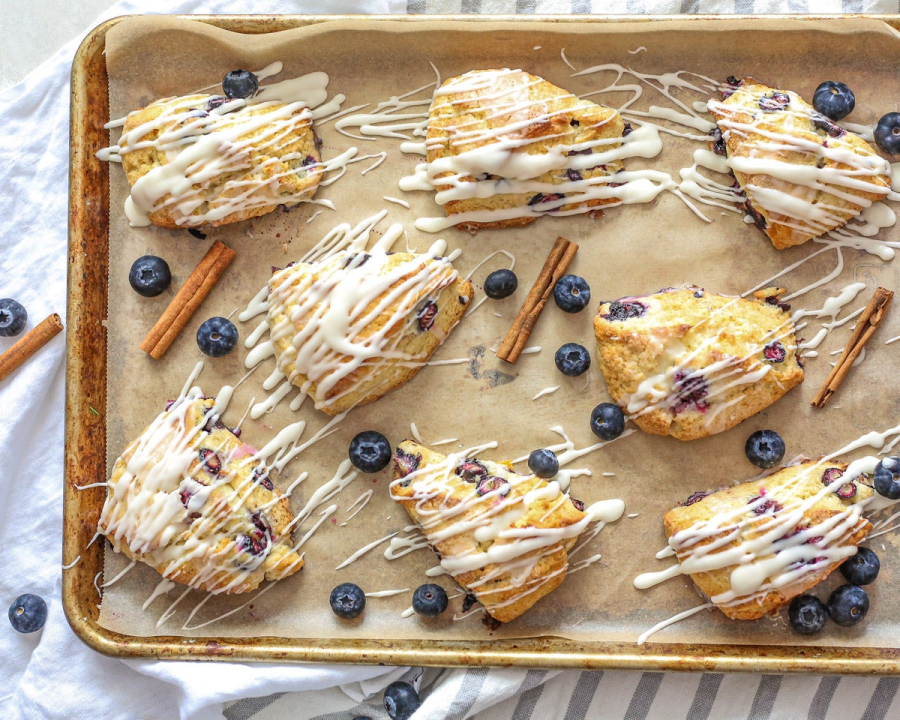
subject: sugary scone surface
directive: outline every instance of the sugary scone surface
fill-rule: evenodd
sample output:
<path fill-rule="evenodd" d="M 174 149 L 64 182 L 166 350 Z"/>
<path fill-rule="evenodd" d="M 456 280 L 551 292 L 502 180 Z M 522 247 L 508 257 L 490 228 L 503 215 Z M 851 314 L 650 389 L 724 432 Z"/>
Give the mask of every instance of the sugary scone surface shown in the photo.
<path fill-rule="evenodd" d="M 270 281 L 270 307 L 267 319 L 275 346 L 278 366 L 293 384 L 305 390 L 316 402 L 316 407 L 333 416 L 358 405 L 374 401 L 404 384 L 414 376 L 461 320 L 470 304 L 474 291 L 471 283 L 460 277 L 449 262 L 400 252 L 387 255 L 374 252 L 366 258 L 350 252 L 342 252 L 321 262 L 295 264 L 273 275 Z M 303 337 L 302 347 L 306 348 L 318 341 L 306 338 L 305 333 L 314 329 L 318 319 L 346 283 L 356 284 L 355 274 L 364 275 L 380 262 L 378 275 L 384 275 L 404 265 L 410 269 L 386 290 L 372 299 L 360 316 L 375 315 L 352 340 L 353 344 L 364 345 L 375 336 L 383 336 L 393 356 L 376 355 L 346 374 L 328 391 L 320 391 L 319 384 L 322 377 L 353 361 L 353 357 L 337 347 L 327 361 L 319 364 L 319 374 L 312 377 L 297 366 L 294 339 Z M 434 281 L 397 295 L 390 301 L 390 295 L 424 265 L 433 268 Z M 307 306 L 303 312 L 297 310 L 298 303 L 309 302 L 311 288 L 325 286 L 336 277 L 335 273 L 345 273 L 340 285 Z M 431 302 L 437 304 L 437 313 L 431 326 L 423 330 L 418 317 Z M 275 296 L 287 301 L 273 305 Z"/>
<path fill-rule="evenodd" d="M 700 288 L 690 287 L 643 296 L 631 297 L 601 304 L 593 325 L 598 346 L 598 363 L 611 396 L 643 431 L 690 441 L 729 429 L 776 401 L 804 379 L 790 314 L 777 305 L 761 300 L 736 298 L 712 294 Z M 769 368 L 761 378 L 752 379 L 765 368 Z"/>
<path fill-rule="evenodd" d="M 301 118 L 306 109 L 299 108 L 290 114 L 295 119 L 289 129 L 279 128 L 278 143 L 271 143 L 272 128 L 265 125 L 240 134 L 236 142 L 247 147 L 239 149 L 229 143 L 229 152 L 235 152 L 234 159 L 212 177 L 194 185 L 200 197 L 196 207 L 187 214 L 171 203 L 171 195 L 164 196 L 149 217 L 153 224 L 168 228 L 225 225 L 269 213 L 282 204 L 293 205 L 314 195 L 322 174 L 321 157 L 310 119 Z M 133 187 L 139 178 L 156 168 L 167 165 L 177 157 L 178 150 L 164 150 L 153 144 L 162 133 L 178 131 L 180 127 L 214 113 L 220 118 L 215 130 L 229 131 L 259 116 L 275 113 L 285 105 L 278 103 L 253 104 L 222 114 L 220 109 L 208 110 L 208 103 L 221 97 L 200 94 L 159 100 L 128 115 L 123 129 L 121 157 L 128 182 Z M 203 223 L 199 216 L 222 209 L 228 209 L 229 203 L 245 196 L 252 206 L 230 212 L 219 219 Z M 155 122 L 164 115 L 161 124 L 139 139 L 137 148 L 129 149 L 126 134 L 145 123 Z M 247 195 L 251 184 L 255 188 Z M 139 146 L 149 142 L 148 148 Z"/>
<path fill-rule="evenodd" d="M 823 474 L 831 468 L 844 472 L 848 467 L 846 463 L 806 461 L 800 464 L 787 467 L 764 478 L 714 492 L 691 504 L 672 509 L 664 517 L 665 533 L 670 537 L 720 513 L 730 511 L 759 498 L 762 492 L 776 504 L 757 515 L 749 510 L 743 518 L 751 520 L 734 540 L 724 544 L 713 552 L 721 552 L 760 535 L 759 525 L 771 521 L 774 508 L 785 505 L 792 500 L 802 501 L 813 497 L 823 489 Z M 744 620 L 757 619 L 785 605 L 795 596 L 818 584 L 840 565 L 840 560 L 806 575 L 796 583 L 766 592 L 762 597 L 731 605 L 718 605 L 719 609 L 730 618 Z M 833 492 L 828 493 L 803 513 L 803 520 L 796 526 L 800 529 L 816 525 L 835 515 L 845 512 L 847 508 L 872 496 L 872 488 L 862 476 L 855 481 L 857 492 L 853 498 L 843 499 Z M 691 579 L 710 599 L 731 589 L 730 576 L 736 566 L 729 566 L 723 569 L 692 574 Z M 863 517 L 843 545 L 859 545 L 873 526 Z M 697 545 L 701 547 L 721 538 L 724 532 L 704 540 Z M 679 553 L 680 559 L 686 555 Z"/>
<path fill-rule="evenodd" d="M 446 90 L 463 79 L 493 77 L 493 81 L 476 88 L 445 94 L 438 92 L 431 105 L 426 138 L 427 158 L 429 162 L 473 150 L 485 148 L 502 140 L 521 140 L 528 141 L 518 152 L 541 155 L 560 145 L 571 145 L 604 139 L 621 138 L 626 125 L 617 111 L 579 98 L 543 79 L 519 70 L 485 70 L 471 72 L 444 82 L 439 90 Z M 474 211 L 522 207 L 559 199 L 564 193 L 500 193 L 484 198 L 470 198 L 449 201 L 444 206 L 447 216 Z M 467 229 L 501 227 L 521 227 L 531 224 L 536 218 L 532 216 L 482 222 L 469 222 L 456 226 Z M 621 160 L 615 160 L 580 171 L 580 179 L 611 176 L 625 168 Z M 575 203 L 564 204 L 554 210 L 565 211 L 581 208 L 586 212 L 593 208 L 620 202 L 617 198 L 597 198 Z M 556 185 L 571 181 L 564 168 L 541 175 L 534 182 Z M 589 149 L 593 152 L 609 151 L 622 143 L 612 143 Z M 461 182 L 490 179 L 463 175 Z M 436 178 L 449 177 L 452 172 L 442 172 Z M 438 186 L 438 191 L 450 186 Z"/>
<path fill-rule="evenodd" d="M 434 535 L 458 523 L 472 520 L 495 508 L 506 521 L 496 521 L 508 528 L 561 528 L 576 524 L 587 516 L 572 501 L 561 495 L 553 500 L 541 499 L 532 503 L 525 514 L 516 513 L 526 493 L 547 486 L 547 482 L 535 476 L 521 476 L 504 465 L 478 459 L 489 476 L 510 482 L 510 491 L 502 497 L 486 495 L 482 501 L 472 501 L 478 497 L 477 485 L 456 474 L 446 457 L 408 439 L 400 444 L 394 458 L 391 492 L 393 499 L 403 505 L 412 520 L 420 526 L 442 508 L 449 515 L 424 531 L 428 535 Z M 562 540 L 553 546 L 524 553 L 520 559 L 526 565 L 534 563 L 527 574 L 510 572 L 493 563 L 477 569 L 454 575 L 453 579 L 480 601 L 491 616 L 501 622 L 510 622 L 562 583 L 568 564 L 567 554 L 578 538 L 573 537 Z M 506 544 L 514 541 L 506 537 L 479 543 L 473 528 L 429 544 L 440 559 L 486 550 L 494 544 Z M 440 487 L 426 499 L 416 499 L 417 490 L 435 483 Z M 415 473 L 404 486 L 403 480 L 411 463 Z M 450 516 L 454 509 L 467 502 L 472 504 L 458 514 Z M 492 573 L 498 575 L 475 587 L 470 587 Z"/>
<path fill-rule="evenodd" d="M 883 162 L 869 144 L 858 136 L 837 126 L 819 113 L 794 92 L 774 89 L 748 77 L 722 104 L 711 102 L 709 108 L 724 135 L 728 158 L 774 159 L 793 165 L 858 172 L 860 180 L 870 187 L 856 188 L 840 187 L 835 195 L 827 181 L 818 190 L 764 173 L 749 174 L 735 170 L 734 174 L 758 222 L 777 250 L 798 245 L 838 227 L 855 217 L 872 202 L 884 199 L 890 187 L 890 177 Z M 768 209 L 756 199 L 757 188 L 779 190 L 827 209 L 828 216 L 813 221 Z M 864 171 L 814 151 L 822 147 L 845 150 L 866 165 L 866 157 L 884 169 L 877 172 L 868 169 Z M 785 109 L 765 111 L 760 107 L 775 93 L 781 93 L 791 100 Z M 728 132 L 730 124 L 742 125 Z M 781 147 L 771 148 L 776 143 Z"/>
<path fill-rule="evenodd" d="M 182 399 L 187 408 L 176 406 L 162 414 L 176 416 L 170 426 L 152 425 L 128 447 L 115 464 L 109 482 L 108 498 L 97 530 L 108 537 L 115 550 L 149 565 L 171 580 L 215 593 L 244 593 L 256 589 L 263 580 L 275 581 L 289 576 L 302 569 L 303 559 L 291 549 L 291 524 L 293 520 L 289 499 L 274 487 L 260 461 L 247 459 L 256 452 L 219 422 L 209 427 L 213 398 Z M 157 487 L 158 476 L 166 470 L 166 463 L 183 464 L 176 479 Z M 128 465 L 143 448 L 149 449 L 149 459 L 136 475 Z M 185 457 L 174 457 L 173 449 L 183 452 Z M 133 521 L 118 522 L 133 515 Z M 155 511 L 163 503 L 166 511 Z"/>

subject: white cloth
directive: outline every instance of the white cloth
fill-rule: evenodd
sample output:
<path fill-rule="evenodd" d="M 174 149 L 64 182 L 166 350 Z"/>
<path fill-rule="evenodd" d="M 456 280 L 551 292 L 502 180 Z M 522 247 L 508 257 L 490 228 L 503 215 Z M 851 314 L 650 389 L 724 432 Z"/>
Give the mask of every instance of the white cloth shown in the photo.
<path fill-rule="evenodd" d="M 383 667 L 134 661 L 123 662 L 97 655 L 73 636 L 60 606 L 60 588 L 64 402 L 64 336 L 59 336 L 0 386 L 0 608 L 6 608 L 21 592 L 37 593 L 49 601 L 50 615 L 43 632 L 21 636 L 7 627 L 0 630 L 0 716 L 5 720 L 135 719 L 268 720 L 366 716 L 386 718 L 378 692 L 402 675 L 421 683 L 423 706 L 414 720 L 569 718 L 597 717 L 666 720 L 674 718 L 865 718 L 900 717 L 899 678 L 798 677 L 622 672 L 568 672 L 529 670 L 418 671 Z M 20 83 L 0 95 L 0 296 L 17 298 L 28 309 L 30 327 L 54 311 L 64 315 L 66 299 L 69 71 L 79 40 L 72 41 Z M 116 4 L 100 19 L 132 13 L 199 13 L 596 12 L 600 13 L 759 12 L 899 12 L 898 0 L 457 0 L 294 0 L 128 0 Z M 0 352 L 13 342 L 0 338 Z M 245 697 L 223 711 L 223 703 Z"/>

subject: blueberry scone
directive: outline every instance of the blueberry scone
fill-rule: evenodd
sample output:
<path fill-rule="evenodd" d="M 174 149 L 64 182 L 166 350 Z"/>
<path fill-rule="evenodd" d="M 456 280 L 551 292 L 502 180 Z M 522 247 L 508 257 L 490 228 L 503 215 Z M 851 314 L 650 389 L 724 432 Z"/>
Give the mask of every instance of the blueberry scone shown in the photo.
<path fill-rule="evenodd" d="M 557 482 L 515 473 L 505 465 L 457 455 L 443 456 L 411 441 L 404 441 L 394 453 L 391 497 L 404 507 L 440 560 L 441 567 L 469 593 L 475 596 L 494 619 L 501 622 L 512 621 L 563 582 L 568 566 L 568 554 L 579 536 L 592 521 L 611 522 L 621 517 L 625 505 L 619 500 L 601 501 L 589 507 L 562 492 Z"/>
<path fill-rule="evenodd" d="M 629 297 L 601 304 L 593 323 L 598 346 L 598 364 L 613 399 L 643 431 L 690 441 L 727 430 L 768 406 L 802 381 L 804 375 L 789 307 L 777 300 L 783 289 L 773 288 L 757 292 L 755 300 L 711 294 L 696 286 L 682 289 L 668 289 L 649 296 Z"/>
<path fill-rule="evenodd" d="M 274 487 L 263 462 L 255 458 L 256 452 L 219 421 L 214 409 L 215 400 L 193 392 L 171 403 L 115 461 L 97 531 L 107 537 L 115 550 L 149 565 L 169 580 L 214 593 L 242 593 L 254 590 L 265 580 L 275 581 L 289 576 L 301 569 L 304 561 L 291 547 L 290 532 L 293 521 L 289 500 Z"/>
<path fill-rule="evenodd" d="M 198 94 L 159 100 L 127 116 L 116 153 L 120 158 L 132 191 L 124 207 L 131 226 L 154 225 L 170 228 L 225 225 L 269 213 L 280 205 L 290 206 L 313 197 L 323 170 L 309 107 L 302 101 L 280 102 L 263 93 L 246 100 Z"/>
<path fill-rule="evenodd" d="M 688 574 L 697 586 L 728 618 L 754 620 L 783 606 L 793 598 L 822 581 L 848 557 L 852 556 L 873 526 L 861 515 L 866 501 L 874 494 L 866 474 L 849 473 L 847 464 L 829 461 L 807 461 L 785 468 L 766 477 L 710 493 L 698 492 L 663 517 L 668 543 L 679 562 L 668 570 L 639 576 L 634 584 L 642 589 L 679 574 Z"/>
<path fill-rule="evenodd" d="M 885 199 L 890 190 L 890 165 L 860 137 L 844 129 L 819 113 L 795 93 L 768 87 L 751 78 L 740 80 L 730 78 L 722 101 L 709 100 L 708 107 L 718 126 L 712 149 L 727 156 L 727 164 L 735 176 L 744 202 L 743 207 L 756 225 L 768 235 L 777 250 L 797 245 L 842 226 L 874 202 Z"/>
<path fill-rule="evenodd" d="M 335 416 L 356 406 L 373 401 L 408 381 L 420 370 L 463 317 L 474 293 L 471 283 L 460 277 L 448 258 L 429 253 L 390 252 L 376 248 L 369 251 L 342 250 L 313 263 L 299 262 L 275 273 L 270 280 L 267 319 L 279 369 L 295 385 L 314 399 L 316 408 Z"/>
<path fill-rule="evenodd" d="M 436 201 L 444 207 L 448 217 L 457 219 L 456 227 L 466 229 L 526 226 L 542 215 L 584 213 L 601 206 L 620 202 L 616 195 L 614 175 L 624 168 L 620 148 L 624 136 L 632 130 L 615 110 L 583 100 L 565 90 L 521 70 L 475 70 L 444 82 L 435 94 L 430 110 L 426 139 L 428 183 L 437 190 Z"/>

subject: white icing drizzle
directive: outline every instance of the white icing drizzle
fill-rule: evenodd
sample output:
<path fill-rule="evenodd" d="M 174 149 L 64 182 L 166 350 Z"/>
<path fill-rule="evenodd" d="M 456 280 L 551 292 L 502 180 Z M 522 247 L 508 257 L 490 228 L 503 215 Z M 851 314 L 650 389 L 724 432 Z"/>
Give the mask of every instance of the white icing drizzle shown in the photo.
<path fill-rule="evenodd" d="M 421 436 L 415 423 L 410 423 L 410 431 L 414 439 L 421 444 L 423 442 Z"/>
<path fill-rule="evenodd" d="M 450 444 L 458 441 L 458 438 L 448 438 L 436 442 L 430 443 L 431 447 L 436 447 L 441 446 L 446 444 Z"/>
<path fill-rule="evenodd" d="M 101 587 L 105 588 L 111 586 L 117 582 L 127 574 L 130 570 L 136 566 L 137 562 L 132 560 L 127 566 L 110 580 L 102 584 Z"/>
<path fill-rule="evenodd" d="M 628 53 L 632 55 L 635 55 L 641 52 L 643 52 L 647 50 L 648 49 L 644 46 L 640 46 L 634 50 L 629 50 Z"/>
<path fill-rule="evenodd" d="M 78 555 L 71 563 L 62 565 L 62 570 L 66 570 L 74 568 L 81 559 L 81 555 Z"/>
<path fill-rule="evenodd" d="M 365 594 L 366 597 L 380 598 L 393 596 L 405 593 L 410 591 L 410 588 L 402 588 L 404 589 L 390 590 L 378 591 L 366 593 Z"/>
<path fill-rule="evenodd" d="M 335 570 L 339 570 L 349 565 L 385 541 L 394 537 L 399 533 L 396 531 L 366 545 L 355 552 L 335 568 Z"/>
<path fill-rule="evenodd" d="M 679 613 L 655 625 L 651 628 L 640 635 L 637 641 L 638 646 L 644 644 L 649 637 L 663 629 L 669 626 L 687 618 L 705 609 L 713 609 L 714 603 L 705 603 L 699 606 Z"/>
<path fill-rule="evenodd" d="M 388 196 L 383 196 L 384 200 L 400 205 L 408 209 L 410 208 L 410 204 L 407 201 Z"/>
<path fill-rule="evenodd" d="M 346 526 L 368 503 L 374 493 L 374 489 L 369 489 L 362 493 L 347 509 L 348 514 L 353 509 L 353 513 L 349 514 L 345 522 L 341 523 L 341 527 Z"/>
<path fill-rule="evenodd" d="M 295 545 L 294 550 L 296 550 L 304 546 L 307 541 L 314 535 L 319 528 L 337 509 L 337 505 L 331 505 L 320 513 L 320 517 L 317 521 L 303 536 L 299 542 Z"/>
<path fill-rule="evenodd" d="M 384 557 L 389 560 L 395 560 L 416 550 L 428 547 L 428 542 L 424 535 L 420 532 L 416 526 L 407 526 L 403 532 L 412 533 L 405 536 L 392 538 L 388 548 L 384 551 Z"/>
<path fill-rule="evenodd" d="M 537 393 L 537 394 L 533 396 L 532 400 L 536 400 L 542 397 L 553 393 L 558 390 L 561 386 L 557 384 L 556 386 L 552 386 L 545 388 Z"/>
<path fill-rule="evenodd" d="M 209 108 L 206 95 L 191 95 L 157 101 L 162 109 L 158 115 L 123 134 L 118 143 L 96 153 L 101 160 L 121 162 L 123 154 L 152 147 L 166 158 L 166 163 L 153 168 L 135 182 L 125 204 L 125 212 L 132 226 L 150 225 L 149 213 L 169 207 L 178 225 L 190 227 L 216 221 L 233 214 L 277 204 L 293 205 L 310 199 L 316 187 L 304 182 L 296 192 L 287 184 L 278 182 L 281 177 L 302 173 L 304 178 L 322 172 L 323 164 L 314 162 L 293 169 L 289 164 L 305 160 L 297 151 L 288 149 L 298 131 L 311 124 L 318 108 L 329 111 L 339 108 L 343 95 L 326 104 L 328 76 L 321 71 L 263 86 L 252 98 L 228 100 L 218 107 Z M 289 168 L 279 173 L 262 172 L 250 163 L 251 152 L 261 151 L 270 156 L 265 165 L 284 164 Z M 211 184 L 225 173 L 237 173 L 222 189 Z M 109 127 L 124 126 L 125 119 L 110 122 Z"/>
<path fill-rule="evenodd" d="M 167 579 L 163 578 L 156 586 L 142 606 L 142 610 L 146 611 L 156 598 L 168 594 L 172 589 L 176 587 L 176 583 Z"/>

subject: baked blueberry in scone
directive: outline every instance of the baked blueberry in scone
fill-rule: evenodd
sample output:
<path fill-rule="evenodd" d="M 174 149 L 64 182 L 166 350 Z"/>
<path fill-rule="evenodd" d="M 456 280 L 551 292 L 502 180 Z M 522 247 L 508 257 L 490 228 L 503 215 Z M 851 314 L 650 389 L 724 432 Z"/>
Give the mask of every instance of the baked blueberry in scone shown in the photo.
<path fill-rule="evenodd" d="M 501 622 L 513 620 L 562 583 L 568 566 L 568 554 L 579 536 L 592 521 L 610 522 L 620 518 L 625 506 L 620 500 L 602 501 L 588 507 L 560 490 L 559 482 L 514 472 L 506 465 L 460 455 L 444 456 L 412 441 L 403 441 L 394 453 L 391 497 L 405 508 L 410 517 L 420 528 L 448 574 L 479 601 L 493 618 Z"/>
<path fill-rule="evenodd" d="M 803 370 L 788 306 L 777 301 L 782 289 L 774 288 L 757 292 L 755 300 L 716 295 L 695 286 L 682 289 L 668 289 L 652 295 L 622 298 L 601 304 L 594 320 L 594 330 L 598 345 L 598 364 L 612 398 L 643 431 L 690 441 L 729 429 L 771 404 L 803 380 Z"/>
<path fill-rule="evenodd" d="M 248 100 L 198 94 L 162 99 L 127 115 L 118 150 L 132 192 L 124 207 L 131 225 L 155 225 L 170 228 L 225 225 L 269 213 L 280 205 L 290 206 L 311 198 L 317 189 L 323 170 L 309 106 L 300 101 L 284 103 L 261 94 Z"/>
<path fill-rule="evenodd" d="M 458 218 L 457 228 L 525 227 L 543 214 L 583 213 L 605 205 L 619 203 L 614 175 L 625 168 L 617 150 L 631 130 L 616 110 L 597 105 L 522 70 L 496 69 L 472 71 L 444 82 L 436 92 L 429 113 L 426 141 L 429 180 L 437 189 L 436 201 L 443 205 L 448 216 Z"/>
<path fill-rule="evenodd" d="M 848 464 L 831 461 L 804 461 L 759 479 L 710 493 L 697 493 L 663 517 L 669 545 L 675 552 L 682 574 L 688 574 L 696 585 L 727 617 L 743 620 L 757 619 L 790 602 L 793 598 L 822 581 L 857 549 L 873 526 L 862 516 L 863 502 L 874 494 L 867 475 L 847 476 Z M 635 580 L 637 587 L 647 587 L 664 578 L 647 574 Z"/>
<path fill-rule="evenodd" d="M 404 384 L 418 372 L 461 320 L 473 296 L 473 286 L 458 274 L 449 260 L 432 253 L 387 252 L 376 248 L 367 251 L 343 250 L 313 263 L 299 262 L 275 273 L 270 280 L 267 321 L 276 353 L 277 367 L 291 382 L 314 399 L 316 408 L 334 416 L 358 405 L 371 402 Z"/>
<path fill-rule="evenodd" d="M 293 521 L 289 499 L 275 488 L 262 461 L 254 457 L 257 452 L 221 423 L 214 411 L 215 400 L 193 392 L 167 404 L 167 408 L 126 449 L 114 464 L 97 531 L 108 538 L 114 550 L 153 567 L 167 579 L 214 593 L 244 593 L 255 589 L 265 580 L 275 581 L 289 576 L 302 568 L 304 559 L 292 550 L 290 531 Z"/>
<path fill-rule="evenodd" d="M 890 165 L 862 138 L 844 129 L 817 111 L 794 92 L 771 88 L 751 78 L 740 80 L 730 77 L 722 101 L 710 100 L 707 105 L 717 124 L 712 141 L 712 150 L 725 155 L 744 199 L 743 209 L 768 236 L 777 250 L 798 245 L 840 227 L 873 203 L 885 199 L 890 190 Z"/>

